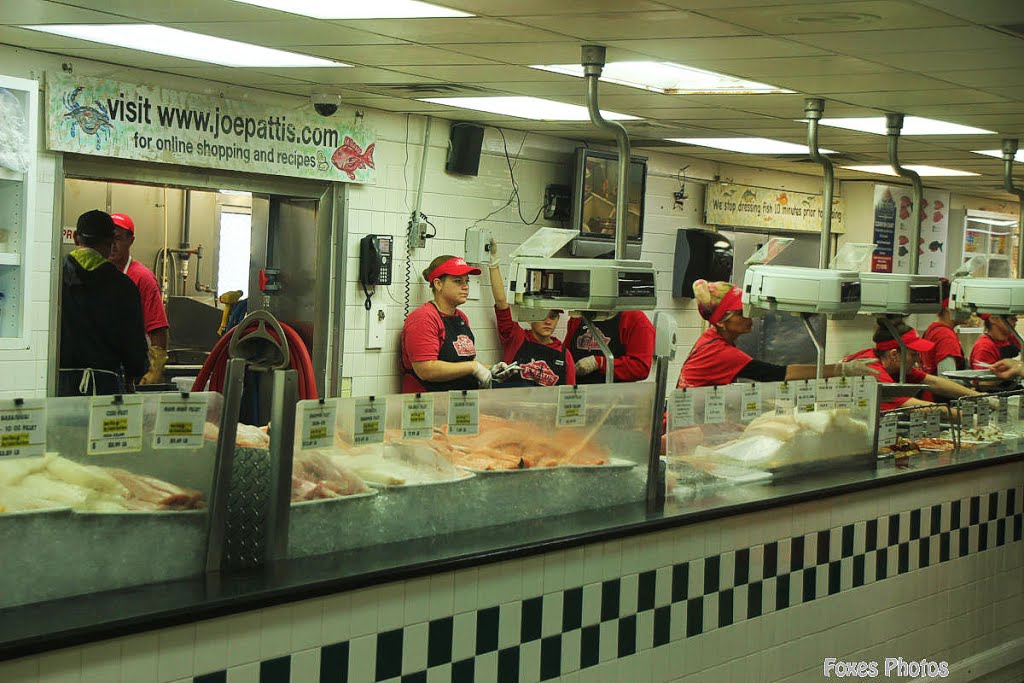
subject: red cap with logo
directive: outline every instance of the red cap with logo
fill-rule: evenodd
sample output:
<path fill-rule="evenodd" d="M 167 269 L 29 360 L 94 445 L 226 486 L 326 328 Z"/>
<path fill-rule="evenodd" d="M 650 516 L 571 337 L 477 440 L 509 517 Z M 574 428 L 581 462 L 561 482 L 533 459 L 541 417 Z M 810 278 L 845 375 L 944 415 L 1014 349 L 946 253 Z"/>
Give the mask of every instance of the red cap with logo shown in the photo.
<path fill-rule="evenodd" d="M 126 229 L 134 235 L 135 231 L 134 223 L 128 215 L 121 213 L 109 214 L 116 226 Z"/>
<path fill-rule="evenodd" d="M 453 276 L 472 275 L 480 275 L 482 271 L 478 268 L 471 266 L 461 257 L 454 257 L 442 263 L 429 273 L 426 280 L 430 282 L 445 275 Z"/>

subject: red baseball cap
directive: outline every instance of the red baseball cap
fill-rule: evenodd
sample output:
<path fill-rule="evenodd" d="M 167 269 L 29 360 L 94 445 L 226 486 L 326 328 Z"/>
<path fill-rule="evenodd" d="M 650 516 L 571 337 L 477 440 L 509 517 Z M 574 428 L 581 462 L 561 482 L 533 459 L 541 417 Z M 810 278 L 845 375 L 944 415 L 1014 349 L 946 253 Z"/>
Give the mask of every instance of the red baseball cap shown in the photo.
<path fill-rule="evenodd" d="M 121 213 L 109 214 L 116 226 L 126 229 L 134 235 L 135 231 L 134 223 L 128 215 Z"/>
<path fill-rule="evenodd" d="M 901 340 L 909 349 L 920 352 L 926 352 L 930 351 L 935 347 L 935 343 L 929 340 L 919 337 L 916 331 L 912 329 L 901 336 Z M 874 348 L 879 351 L 886 351 L 899 348 L 898 342 L 893 340 L 876 343 Z"/>
<path fill-rule="evenodd" d="M 442 263 L 438 266 L 428 275 L 426 279 L 428 283 L 436 279 L 445 275 L 453 276 L 472 275 L 480 275 L 482 271 L 478 268 L 471 266 L 461 257 L 454 257 Z"/>

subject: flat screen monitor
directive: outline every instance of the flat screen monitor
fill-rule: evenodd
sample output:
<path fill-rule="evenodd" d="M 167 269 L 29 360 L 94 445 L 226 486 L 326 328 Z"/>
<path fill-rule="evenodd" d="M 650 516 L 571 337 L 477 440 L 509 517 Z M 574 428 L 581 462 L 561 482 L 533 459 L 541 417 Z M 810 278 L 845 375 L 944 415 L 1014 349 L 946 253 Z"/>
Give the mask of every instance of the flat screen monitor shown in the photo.
<path fill-rule="evenodd" d="M 596 256 L 614 252 L 616 224 L 615 216 L 618 193 L 618 153 L 579 148 L 576 153 L 573 192 L 573 227 L 579 231 L 581 245 L 575 245 L 574 253 L 580 253 L 580 246 L 590 246 L 585 255 Z M 627 239 L 631 252 L 638 251 L 642 240 L 647 158 L 632 156 L 629 170 L 628 208 L 626 221 Z"/>

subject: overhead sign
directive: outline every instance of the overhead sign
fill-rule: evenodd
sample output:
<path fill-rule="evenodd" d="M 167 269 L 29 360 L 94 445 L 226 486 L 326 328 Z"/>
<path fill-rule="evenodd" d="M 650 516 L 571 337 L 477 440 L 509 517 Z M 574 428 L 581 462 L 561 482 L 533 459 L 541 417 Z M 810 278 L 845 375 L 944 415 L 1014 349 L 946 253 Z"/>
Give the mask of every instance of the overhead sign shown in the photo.
<path fill-rule="evenodd" d="M 910 265 L 912 218 L 913 208 L 912 189 L 908 187 L 876 184 L 874 191 L 873 230 L 873 242 L 877 245 L 871 260 L 871 271 L 878 272 L 908 274 Z M 948 229 L 949 193 L 926 189 L 923 194 L 921 231 L 918 244 L 919 256 L 918 275 L 946 276 Z"/>
<path fill-rule="evenodd" d="M 375 181 L 375 133 L 359 123 L 341 123 L 306 112 L 142 85 L 52 73 L 47 74 L 46 112 L 47 120 L 47 147 L 52 150 L 170 164 L 224 169 L 241 172 L 288 176 L 333 181 L 365 183 Z"/>
<path fill-rule="evenodd" d="M 820 232 L 823 215 L 821 196 L 795 192 L 730 184 L 715 184 L 708 186 L 705 198 L 705 222 L 711 225 L 730 226 L 801 232 Z M 845 232 L 845 201 L 842 197 L 833 199 L 831 230 L 837 233 Z"/>

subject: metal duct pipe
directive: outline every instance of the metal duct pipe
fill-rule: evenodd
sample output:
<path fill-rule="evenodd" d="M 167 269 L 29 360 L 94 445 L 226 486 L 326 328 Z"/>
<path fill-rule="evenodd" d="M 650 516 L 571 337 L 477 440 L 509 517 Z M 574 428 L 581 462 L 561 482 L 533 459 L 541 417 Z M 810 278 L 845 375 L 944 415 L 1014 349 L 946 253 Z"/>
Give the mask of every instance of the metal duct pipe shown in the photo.
<path fill-rule="evenodd" d="M 923 194 L 923 184 L 919 175 L 915 172 L 900 165 L 898 157 L 898 142 L 904 119 L 904 115 L 900 113 L 888 113 L 886 117 L 888 142 L 888 156 L 889 162 L 895 172 L 900 176 L 911 179 L 913 190 L 913 212 L 910 257 L 910 274 L 918 274 L 920 253 L 919 249 L 921 225 L 921 213 Z"/>
<path fill-rule="evenodd" d="M 581 49 L 581 62 L 587 84 L 586 99 L 589 114 L 592 124 L 615 132 L 617 142 L 619 163 L 618 176 L 618 193 L 616 205 L 615 260 L 625 259 L 627 239 L 627 229 L 629 185 L 629 167 L 631 159 L 631 148 L 627 132 L 621 124 L 603 118 L 598 105 L 598 81 L 606 61 L 606 47 L 594 45 L 584 45 Z"/>
<path fill-rule="evenodd" d="M 1003 139 L 1002 144 L 1002 153 L 1004 164 L 1004 189 L 1008 192 L 1017 196 L 1019 201 L 1018 212 L 1018 243 L 1017 274 L 1018 278 L 1024 277 L 1024 189 L 1016 187 L 1013 182 L 1013 165 L 1018 148 L 1018 139 Z"/>
<path fill-rule="evenodd" d="M 824 100 L 817 98 L 807 98 L 805 102 L 805 116 L 808 121 L 808 145 L 811 159 L 822 166 L 824 178 L 822 204 L 822 222 L 819 257 L 819 268 L 824 269 L 828 267 L 830 254 L 832 209 L 834 178 L 834 167 L 830 159 L 820 153 L 818 141 L 819 123 L 824 111 Z"/>

